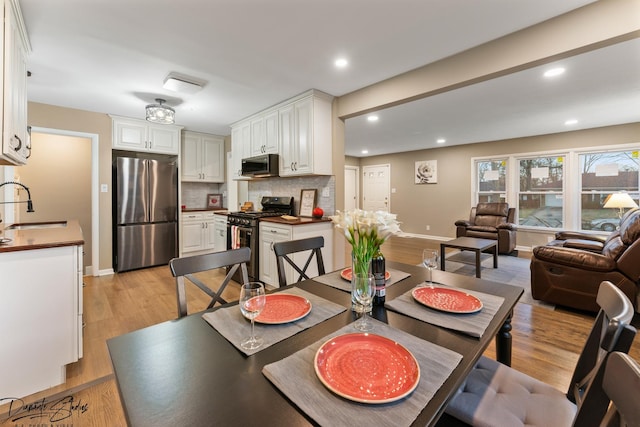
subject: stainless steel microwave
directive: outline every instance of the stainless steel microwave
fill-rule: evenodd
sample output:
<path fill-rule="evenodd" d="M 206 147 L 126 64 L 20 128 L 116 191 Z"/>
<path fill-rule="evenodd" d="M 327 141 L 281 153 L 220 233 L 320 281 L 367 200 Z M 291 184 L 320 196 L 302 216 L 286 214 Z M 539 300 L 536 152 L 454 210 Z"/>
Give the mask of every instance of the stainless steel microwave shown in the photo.
<path fill-rule="evenodd" d="M 276 154 L 265 154 L 263 155 L 242 159 L 241 174 L 243 176 L 258 177 L 275 177 L 279 176 L 279 156 Z"/>

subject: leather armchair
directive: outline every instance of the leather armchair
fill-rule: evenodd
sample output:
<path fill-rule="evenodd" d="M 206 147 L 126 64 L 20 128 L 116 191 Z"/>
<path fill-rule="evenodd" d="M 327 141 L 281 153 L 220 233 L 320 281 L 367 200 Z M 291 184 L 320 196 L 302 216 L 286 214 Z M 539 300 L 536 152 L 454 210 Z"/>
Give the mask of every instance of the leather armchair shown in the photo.
<path fill-rule="evenodd" d="M 486 239 L 498 240 L 498 253 L 503 254 L 508 254 L 514 251 L 516 244 L 516 231 L 517 227 L 514 223 L 515 212 L 515 208 L 509 208 L 507 203 L 477 203 L 479 204 L 471 209 L 469 220 L 459 220 L 455 222 L 456 228 L 456 237 L 472 237 Z"/>
<path fill-rule="evenodd" d="M 604 280 L 612 282 L 626 294 L 638 311 L 638 287 L 640 283 L 640 207 L 627 212 L 622 218 L 619 229 L 605 238 L 578 232 L 556 232 L 556 239 L 548 244 L 534 248 L 530 266 L 531 274 L 531 289 L 533 298 L 573 308 L 594 312 L 598 310 L 596 299 L 599 284 Z"/>

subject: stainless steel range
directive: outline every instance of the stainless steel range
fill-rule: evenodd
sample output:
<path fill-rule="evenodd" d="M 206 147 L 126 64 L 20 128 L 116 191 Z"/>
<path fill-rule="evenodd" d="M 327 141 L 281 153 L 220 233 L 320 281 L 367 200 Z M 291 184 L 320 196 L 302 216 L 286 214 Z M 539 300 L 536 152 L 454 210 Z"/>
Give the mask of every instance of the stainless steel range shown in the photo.
<path fill-rule="evenodd" d="M 250 211 L 232 212 L 227 215 L 227 249 L 233 249 L 243 247 L 249 247 L 251 250 L 251 257 L 247 266 L 249 279 L 255 281 L 259 280 L 259 222 L 260 218 L 288 215 L 293 215 L 293 197 L 264 196 L 261 201 L 262 210 L 258 211 Z M 233 279 L 241 283 L 241 278 L 238 270 Z"/>

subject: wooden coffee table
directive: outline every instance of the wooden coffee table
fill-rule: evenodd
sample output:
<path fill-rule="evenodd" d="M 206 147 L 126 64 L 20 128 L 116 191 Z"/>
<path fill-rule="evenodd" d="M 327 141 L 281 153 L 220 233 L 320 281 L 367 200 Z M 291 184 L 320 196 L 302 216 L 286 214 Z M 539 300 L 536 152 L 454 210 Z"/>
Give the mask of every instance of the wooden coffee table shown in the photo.
<path fill-rule="evenodd" d="M 491 249 L 493 256 L 493 268 L 498 268 L 498 255 L 497 240 L 475 238 L 471 237 L 460 237 L 440 244 L 441 248 L 441 270 L 445 272 L 445 248 L 449 247 L 464 250 L 474 251 L 476 256 L 475 259 L 476 277 L 481 279 L 481 261 L 480 256 L 482 252 L 486 252 Z"/>

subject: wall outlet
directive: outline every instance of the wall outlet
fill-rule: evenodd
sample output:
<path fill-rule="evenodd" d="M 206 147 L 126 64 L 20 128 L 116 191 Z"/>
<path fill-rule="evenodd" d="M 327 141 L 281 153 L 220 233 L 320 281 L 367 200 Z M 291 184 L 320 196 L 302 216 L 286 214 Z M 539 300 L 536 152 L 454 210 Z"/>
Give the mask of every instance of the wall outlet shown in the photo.
<path fill-rule="evenodd" d="M 426 225 L 426 231 L 430 231 L 430 225 Z"/>

